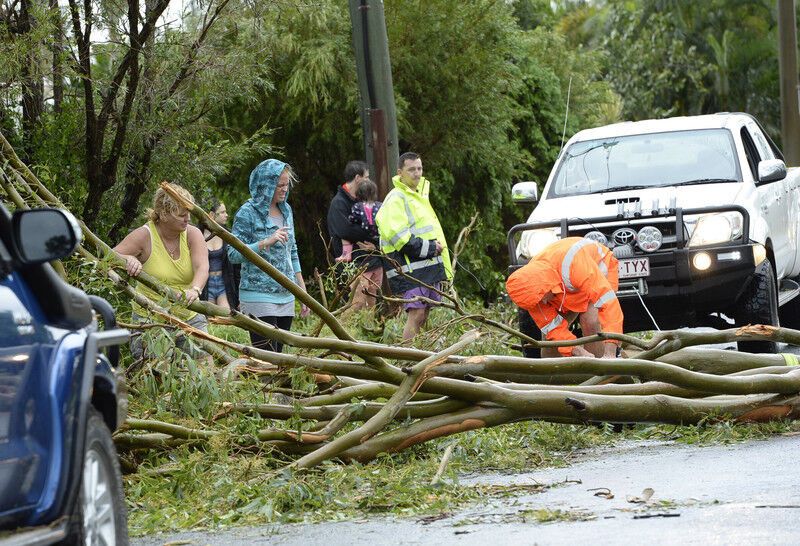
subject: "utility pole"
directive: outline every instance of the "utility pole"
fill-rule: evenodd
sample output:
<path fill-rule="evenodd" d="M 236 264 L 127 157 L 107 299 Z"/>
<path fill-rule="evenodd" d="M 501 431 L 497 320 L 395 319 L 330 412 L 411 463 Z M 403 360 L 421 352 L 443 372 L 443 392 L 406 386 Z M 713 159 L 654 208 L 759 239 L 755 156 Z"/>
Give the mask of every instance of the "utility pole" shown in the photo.
<path fill-rule="evenodd" d="M 781 132 L 783 149 L 787 165 L 792 166 L 800 166 L 800 89 L 798 85 L 796 13 L 794 0 L 778 0 L 779 60 L 781 115 Z"/>
<path fill-rule="evenodd" d="M 366 161 L 369 165 L 371 177 L 377 184 L 380 198 L 384 197 L 389 190 L 391 177 L 396 173 L 398 160 L 398 144 L 396 114 L 383 0 L 348 0 L 353 30 L 353 40 L 360 96 L 361 117 Z"/>

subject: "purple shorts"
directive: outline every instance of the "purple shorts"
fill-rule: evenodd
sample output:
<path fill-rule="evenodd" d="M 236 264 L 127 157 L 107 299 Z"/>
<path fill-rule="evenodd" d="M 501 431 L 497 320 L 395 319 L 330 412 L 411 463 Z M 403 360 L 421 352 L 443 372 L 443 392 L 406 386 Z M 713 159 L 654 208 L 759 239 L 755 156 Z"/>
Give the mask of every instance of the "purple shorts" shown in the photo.
<path fill-rule="evenodd" d="M 441 302 L 441 295 L 428 288 L 422 287 L 417 287 L 403 293 L 403 299 L 412 299 L 416 297 L 421 296 L 437 302 Z M 431 306 L 426 302 L 418 301 L 408 303 L 404 303 L 403 308 L 406 312 L 410 309 L 423 309 Z"/>

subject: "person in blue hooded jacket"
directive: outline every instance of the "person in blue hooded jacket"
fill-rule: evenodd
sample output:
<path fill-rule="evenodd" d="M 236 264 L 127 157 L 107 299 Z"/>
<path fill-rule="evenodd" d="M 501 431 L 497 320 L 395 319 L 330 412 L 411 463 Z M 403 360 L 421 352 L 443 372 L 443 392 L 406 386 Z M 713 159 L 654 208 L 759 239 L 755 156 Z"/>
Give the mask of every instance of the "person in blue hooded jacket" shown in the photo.
<path fill-rule="evenodd" d="M 290 166 L 276 159 L 269 159 L 262 162 L 252 171 L 249 181 L 250 198 L 236 213 L 232 228 L 233 234 L 286 276 L 292 279 L 305 290 L 295 239 L 292 210 L 287 201 L 288 193 L 296 178 Z M 230 262 L 242 264 L 239 291 L 240 308 L 242 313 L 255 316 L 261 320 L 284 330 L 290 330 L 295 313 L 295 297 L 275 280 L 249 261 L 237 249 L 228 246 L 228 254 Z M 282 344 L 250 332 L 252 346 L 278 352 L 282 351 Z M 306 305 L 301 305 L 301 316 L 309 314 Z"/>

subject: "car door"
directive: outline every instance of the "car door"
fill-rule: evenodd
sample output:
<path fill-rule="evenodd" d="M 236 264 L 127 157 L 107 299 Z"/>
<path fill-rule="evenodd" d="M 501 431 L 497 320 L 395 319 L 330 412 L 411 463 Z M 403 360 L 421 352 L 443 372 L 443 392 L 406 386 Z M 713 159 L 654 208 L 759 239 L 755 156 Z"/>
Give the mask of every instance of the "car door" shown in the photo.
<path fill-rule="evenodd" d="M 781 278 L 785 273 L 787 265 L 794 252 L 790 244 L 787 227 L 787 220 L 789 213 L 788 196 L 785 191 L 786 179 L 764 183 L 758 183 L 758 165 L 760 161 L 775 158 L 762 133 L 755 123 L 749 122 L 741 128 L 741 137 L 756 188 L 760 210 L 768 225 L 775 259 L 774 267 L 777 277 Z"/>
<path fill-rule="evenodd" d="M 786 276 L 790 275 L 794 265 L 794 258 L 797 254 L 797 238 L 798 206 L 798 197 L 795 188 L 796 179 L 788 176 L 783 179 L 772 183 L 774 191 L 780 195 L 780 235 L 782 242 L 781 246 L 785 252 L 786 259 L 781 264 L 786 263 L 786 268 L 782 273 Z M 751 123 L 748 127 L 753 136 L 760 155 L 765 159 L 784 159 L 775 154 L 760 126 L 756 123 Z M 779 278 L 782 272 L 778 272 Z"/>
<path fill-rule="evenodd" d="M 0 240 L 0 526 L 15 525 L 22 521 L 40 498 L 46 481 L 48 458 L 52 436 L 43 415 L 47 405 L 42 393 L 46 392 L 43 383 L 49 378 L 46 369 L 57 342 L 54 331 L 43 323 L 41 313 L 25 283 L 11 268 L 9 254 Z"/>

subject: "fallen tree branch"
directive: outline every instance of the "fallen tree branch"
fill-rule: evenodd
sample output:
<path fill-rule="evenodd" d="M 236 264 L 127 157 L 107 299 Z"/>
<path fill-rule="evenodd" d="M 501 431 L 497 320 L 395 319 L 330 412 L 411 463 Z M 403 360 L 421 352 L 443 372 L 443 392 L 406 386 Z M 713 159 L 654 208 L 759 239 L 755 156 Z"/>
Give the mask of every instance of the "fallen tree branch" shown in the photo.
<path fill-rule="evenodd" d="M 419 301 L 453 310 L 458 316 L 432 332 L 445 336 L 464 320 L 475 321 L 538 347 L 558 347 L 611 339 L 627 344 L 626 359 L 563 358 L 557 359 L 530 359 L 500 355 L 463 356 L 462 351 L 479 336 L 476 331 L 440 352 L 354 340 L 328 307 L 321 275 L 314 273 L 323 301 L 319 302 L 209 218 L 201 208 L 172 195 L 212 230 L 317 313 L 336 338 L 304 336 L 282 330 L 235 311 L 231 312 L 208 302 L 194 302 L 186 307 L 183 295 L 145 274 L 135 279 L 160 294 L 165 301 L 155 302 L 138 293 L 125 276 L 115 271 L 124 265 L 107 245 L 82 225 L 87 243 L 97 249 L 95 254 L 80 246 L 81 256 L 101 267 L 126 296 L 143 307 L 168 328 L 179 329 L 224 363 L 223 377 L 244 373 L 277 375 L 280 381 L 291 368 L 302 368 L 330 387 L 321 392 L 275 386 L 274 391 L 292 397 L 282 404 L 225 404 L 209 428 L 193 428 L 165 422 L 131 419 L 114 439 L 122 450 L 169 449 L 182 445 L 199 446 L 209 442 L 227 442 L 244 452 L 279 452 L 288 456 L 302 455 L 290 466 L 307 469 L 333 457 L 345 460 L 368 460 L 383 452 L 398 451 L 419 443 L 469 430 L 529 419 L 563 423 L 617 422 L 696 423 L 725 418 L 748 422 L 800 417 L 800 369 L 796 359 L 775 355 L 750 355 L 693 347 L 701 344 L 756 340 L 769 340 L 800 344 L 800 331 L 757 325 L 715 332 L 676 331 L 658 333 L 646 341 L 632 336 L 602 333 L 572 341 L 548 342 L 529 338 L 502 322 L 466 312 L 454 291 L 451 295 L 429 286 L 447 301 L 437 302 L 421 297 L 411 299 L 383 298 L 389 302 Z M 47 205 L 63 206 L 18 159 L 3 138 L 2 154 L 6 159 L 0 184 L 18 208 Z M 170 313 L 173 304 L 207 315 L 213 323 L 235 326 L 301 349 L 302 354 L 275 353 L 243 344 L 230 342 L 193 328 Z M 217 420 L 235 413 L 291 422 L 296 428 L 266 428 L 249 435 L 237 435 Z M 572 384 L 582 382 L 602 383 L 615 376 L 635 377 L 645 382 L 638 384 Z M 452 444 L 442 459 L 434 481 L 441 480 Z M 342 354 L 340 361 L 308 351 Z M 336 437 L 350 423 L 362 423 L 353 430 Z M 476 216 L 462 232 L 465 241 Z M 458 240 L 453 257 L 458 258 Z"/>
<path fill-rule="evenodd" d="M 359 443 L 363 443 L 376 434 L 392 420 L 431 373 L 433 368 L 441 364 L 448 356 L 457 352 L 476 340 L 480 336 L 476 330 L 466 334 L 454 345 L 418 363 L 406 371 L 408 377 L 402 382 L 397 390 L 378 413 L 357 429 L 348 433 L 298 460 L 290 466 L 303 469 L 312 467 L 327 459 L 334 457 L 339 453 Z"/>

